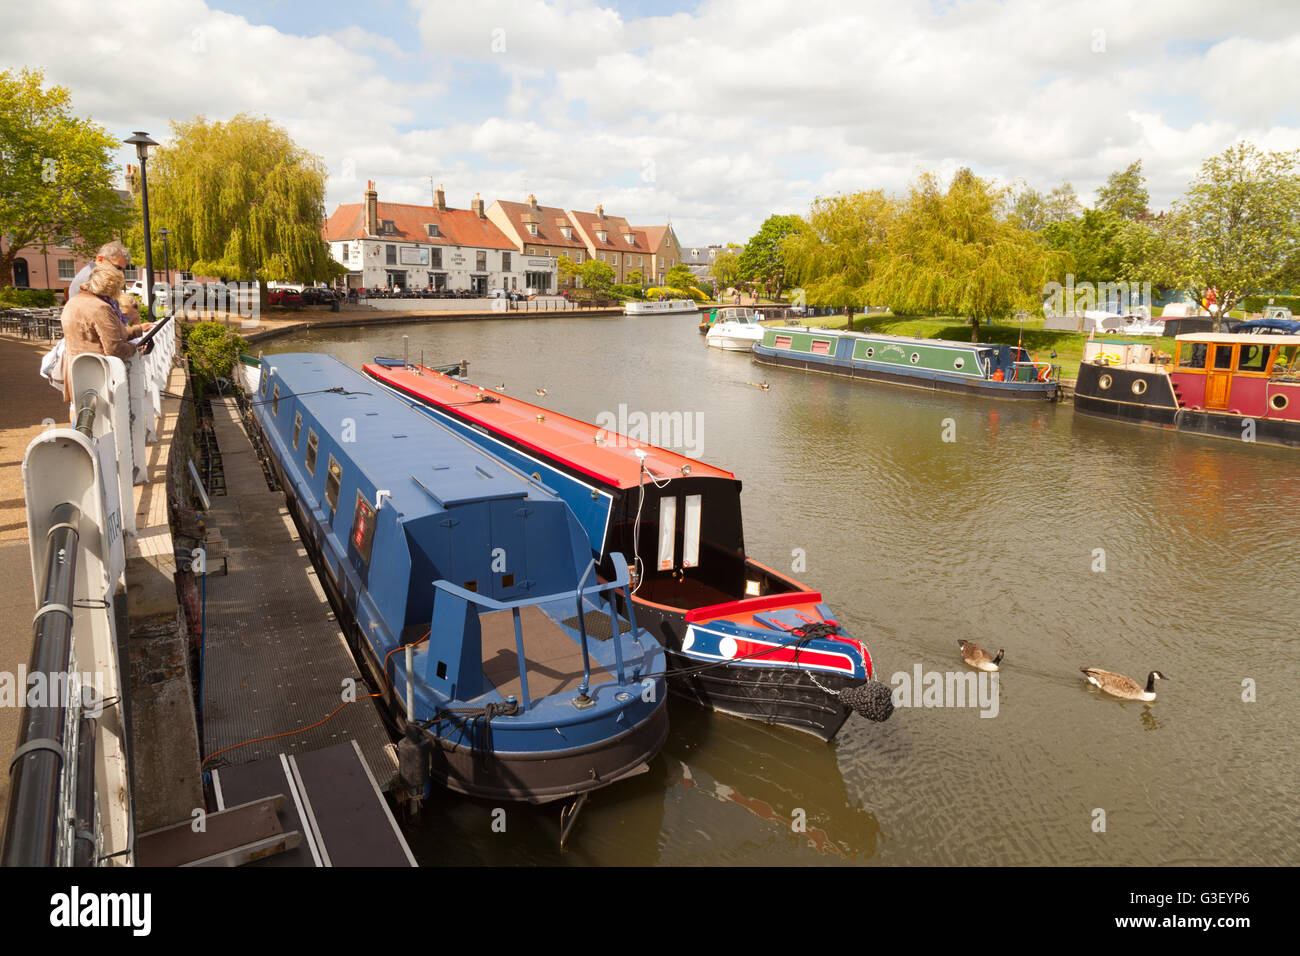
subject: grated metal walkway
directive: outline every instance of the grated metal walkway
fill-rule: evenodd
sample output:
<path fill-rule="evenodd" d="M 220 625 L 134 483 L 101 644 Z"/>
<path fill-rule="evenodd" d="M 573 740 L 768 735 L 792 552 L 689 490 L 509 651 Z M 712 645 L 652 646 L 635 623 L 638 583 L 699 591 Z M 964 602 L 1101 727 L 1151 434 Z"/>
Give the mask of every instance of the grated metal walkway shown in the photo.
<path fill-rule="evenodd" d="M 368 693 L 280 492 L 270 492 L 260 464 L 231 401 L 213 400 L 213 422 L 225 472 L 227 495 L 213 498 L 208 524 L 219 529 L 227 544 L 229 574 L 222 575 L 219 562 L 209 560 L 206 603 L 207 633 L 202 694 L 204 757 L 244 741 L 306 727 L 321 720 L 342 704 L 345 678 L 355 682 L 356 697 Z M 320 726 L 304 732 L 249 744 L 214 757 L 204 769 L 239 765 L 285 753 L 299 754 L 355 739 L 376 781 L 385 790 L 396 769 L 395 753 L 374 701 L 362 698 Z"/>

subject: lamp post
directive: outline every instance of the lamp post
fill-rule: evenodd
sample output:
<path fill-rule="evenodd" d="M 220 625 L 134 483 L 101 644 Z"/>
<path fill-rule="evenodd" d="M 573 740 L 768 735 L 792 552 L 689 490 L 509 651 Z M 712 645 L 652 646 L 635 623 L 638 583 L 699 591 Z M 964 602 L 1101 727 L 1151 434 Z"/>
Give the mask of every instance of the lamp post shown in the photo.
<path fill-rule="evenodd" d="M 164 244 L 164 284 L 167 290 L 167 312 L 170 314 L 174 309 L 174 290 L 171 283 L 169 265 L 168 244 L 169 230 L 165 227 L 161 227 L 158 233 Z"/>
<path fill-rule="evenodd" d="M 123 141 L 125 145 L 135 145 L 140 164 L 144 238 L 145 236 L 146 296 L 147 307 L 151 320 L 153 317 L 153 291 L 154 277 L 152 263 L 152 234 L 150 229 L 147 184 L 147 147 L 159 145 L 143 131 L 135 131 L 131 137 Z"/>

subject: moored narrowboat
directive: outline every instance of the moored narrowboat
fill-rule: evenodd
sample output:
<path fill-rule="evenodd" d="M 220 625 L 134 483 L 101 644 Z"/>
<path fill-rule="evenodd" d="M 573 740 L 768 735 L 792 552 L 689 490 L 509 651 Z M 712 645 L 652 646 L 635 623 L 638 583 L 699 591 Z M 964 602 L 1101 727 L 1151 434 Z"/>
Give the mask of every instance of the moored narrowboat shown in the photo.
<path fill-rule="evenodd" d="M 616 563 L 604 581 L 598 581 L 588 539 L 571 509 L 552 491 L 385 392 L 331 355 L 282 354 L 264 357 L 253 411 L 273 466 L 347 635 L 399 728 L 422 736 L 432 753 L 432 778 L 454 790 L 481 797 L 542 803 L 579 795 L 642 771 L 663 745 L 667 731 L 664 649 L 632 616 L 618 613 L 612 592 L 630 586 L 626 563 Z"/>
<path fill-rule="evenodd" d="M 1176 336 L 1177 352 L 1168 364 L 1151 362 L 1150 349 L 1099 346 L 1092 349 L 1096 356 L 1086 352 L 1075 387 L 1074 408 L 1080 414 L 1218 437 L 1288 446 L 1300 446 L 1300 335 L 1268 333 L 1221 333 L 1199 332 Z"/>
<path fill-rule="evenodd" d="M 755 362 L 906 386 L 1006 398 L 1050 400 L 1056 396 L 1060 368 L 1033 360 L 1025 348 L 1009 345 L 960 342 L 810 328 L 768 327 L 752 349 Z"/>
<path fill-rule="evenodd" d="M 830 740 L 854 710 L 874 719 L 885 719 L 892 709 L 888 686 L 873 680 L 873 661 L 865 644 L 845 633 L 818 592 L 752 559 L 745 553 L 740 502 L 741 482 L 729 472 L 603 428 L 419 367 L 396 368 L 377 364 L 364 367 L 369 376 L 468 439 L 554 490 L 569 503 L 587 533 L 603 577 L 613 574 L 616 560 L 623 557 L 632 567 L 631 609 L 665 646 L 671 667 L 669 690 L 714 710 L 793 728 Z"/>

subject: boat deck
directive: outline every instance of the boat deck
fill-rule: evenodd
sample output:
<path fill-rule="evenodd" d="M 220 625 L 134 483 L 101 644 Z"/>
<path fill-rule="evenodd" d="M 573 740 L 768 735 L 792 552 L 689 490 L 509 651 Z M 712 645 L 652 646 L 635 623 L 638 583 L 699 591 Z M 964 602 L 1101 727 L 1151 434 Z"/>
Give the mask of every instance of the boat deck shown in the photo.
<path fill-rule="evenodd" d="M 583 679 L 582 649 L 566 632 L 535 605 L 520 610 L 527 664 L 526 670 L 530 695 L 534 700 L 560 692 L 576 690 Z M 510 695 L 522 700 L 522 695 L 512 613 L 507 610 L 480 615 L 483 656 L 483 673 L 504 699 Z M 614 680 L 613 676 L 598 663 L 593 655 L 590 662 L 592 686 Z"/>

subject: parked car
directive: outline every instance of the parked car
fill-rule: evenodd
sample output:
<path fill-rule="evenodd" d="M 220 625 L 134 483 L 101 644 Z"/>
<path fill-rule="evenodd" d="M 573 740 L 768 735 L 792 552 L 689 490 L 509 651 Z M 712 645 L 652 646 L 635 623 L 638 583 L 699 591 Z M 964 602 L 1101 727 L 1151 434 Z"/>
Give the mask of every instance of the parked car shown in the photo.
<path fill-rule="evenodd" d="M 271 306 L 298 307 L 303 304 L 303 297 L 301 293 L 295 290 L 284 288 L 268 290 L 268 301 Z"/>

